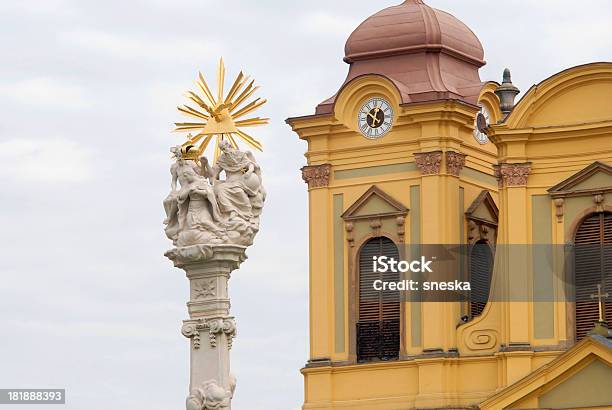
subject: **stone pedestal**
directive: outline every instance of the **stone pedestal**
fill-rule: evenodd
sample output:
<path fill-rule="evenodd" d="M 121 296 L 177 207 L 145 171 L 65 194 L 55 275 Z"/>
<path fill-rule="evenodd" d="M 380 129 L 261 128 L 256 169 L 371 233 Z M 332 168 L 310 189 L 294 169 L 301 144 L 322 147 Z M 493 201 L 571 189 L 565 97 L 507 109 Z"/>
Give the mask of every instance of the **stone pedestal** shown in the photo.
<path fill-rule="evenodd" d="M 188 304 L 189 319 L 183 322 L 181 333 L 191 341 L 190 366 L 190 387 L 186 405 L 187 410 L 207 410 L 230 409 L 236 382 L 230 371 L 230 351 L 236 332 L 236 324 L 234 318 L 230 316 L 230 302 L 228 292 L 228 282 L 232 271 L 238 268 L 246 258 L 245 247 L 236 245 L 195 245 L 172 249 L 165 254 L 176 266 L 184 270 L 190 283 L 190 298 Z"/>

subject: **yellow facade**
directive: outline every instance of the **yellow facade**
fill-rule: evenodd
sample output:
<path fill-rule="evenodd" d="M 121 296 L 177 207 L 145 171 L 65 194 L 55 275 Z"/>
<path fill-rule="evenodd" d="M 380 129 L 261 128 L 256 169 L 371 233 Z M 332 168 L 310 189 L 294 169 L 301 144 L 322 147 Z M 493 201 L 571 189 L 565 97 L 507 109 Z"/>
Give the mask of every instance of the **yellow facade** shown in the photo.
<path fill-rule="evenodd" d="M 560 257 L 552 262 L 552 271 L 543 273 L 525 247 L 496 252 L 491 295 L 524 291 L 524 297 L 491 299 L 482 314 L 465 324 L 460 320 L 467 307 L 462 302 L 402 302 L 400 360 L 358 364 L 355 350 L 356 292 L 356 266 L 359 247 L 370 238 L 384 235 L 398 244 L 466 244 L 471 228 L 464 214 L 485 189 L 499 207 L 499 225 L 495 233 L 498 244 L 546 244 L 562 246 L 571 242 L 577 226 L 586 215 L 612 209 L 612 174 L 607 169 L 612 163 L 612 63 L 597 63 L 569 69 L 546 80 L 529 90 L 506 119 L 501 112 L 495 83 L 484 83 L 478 100 L 491 114 L 488 145 L 480 145 L 474 138 L 474 121 L 480 107 L 456 99 L 406 104 L 394 84 L 382 75 L 363 75 L 351 81 L 340 90 L 331 113 L 288 119 L 293 129 L 308 145 L 305 179 L 309 182 L 310 258 L 310 361 L 302 370 L 305 380 L 305 409 L 453 409 L 479 406 L 484 409 L 521 408 L 580 408 L 560 406 L 565 398 L 558 385 L 585 386 L 596 377 L 612 377 L 611 345 L 588 338 L 577 344 L 574 339 L 572 304 L 564 299 L 566 283 L 561 276 L 565 261 Z M 392 104 L 395 113 L 392 131 L 376 141 L 362 137 L 356 120 L 360 107 L 371 97 L 382 97 Z M 606 394 L 594 392 L 583 400 L 585 408 L 610 408 Z M 552 291 L 552 300 L 533 302 L 535 293 Z M 564 181 L 569 181 L 559 193 L 548 191 Z M 456 155 L 465 156 L 465 164 L 457 170 Z M 434 163 L 418 163 L 429 152 Z"/>

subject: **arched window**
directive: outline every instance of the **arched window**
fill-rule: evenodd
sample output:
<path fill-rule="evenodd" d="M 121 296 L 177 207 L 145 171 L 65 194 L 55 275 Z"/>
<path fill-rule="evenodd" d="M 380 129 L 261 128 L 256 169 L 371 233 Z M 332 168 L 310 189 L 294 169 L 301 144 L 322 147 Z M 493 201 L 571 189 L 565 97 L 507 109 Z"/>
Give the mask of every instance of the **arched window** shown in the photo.
<path fill-rule="evenodd" d="M 363 245 L 359 254 L 359 299 L 357 333 L 357 361 L 390 360 L 399 358 L 400 338 L 400 291 L 379 290 L 374 289 L 374 282 L 378 280 L 386 282 L 396 282 L 400 280 L 400 274 L 396 272 L 374 273 L 373 258 L 383 256 L 392 257 L 399 261 L 400 257 L 397 246 L 389 239 L 385 237 L 377 237 L 370 240 Z"/>
<path fill-rule="evenodd" d="M 493 254 L 490 246 L 488 242 L 484 240 L 480 240 L 470 247 L 469 272 L 471 289 L 469 303 L 469 307 L 470 319 L 481 315 L 488 301 L 492 276 L 493 262 Z"/>
<path fill-rule="evenodd" d="M 599 303 L 590 296 L 597 293 L 597 285 L 601 284 L 604 292 L 612 293 L 612 213 L 603 212 L 594 214 L 586 218 L 576 231 L 575 240 L 575 322 L 575 333 L 577 341 L 581 340 L 593 328 L 594 324 L 599 318 Z M 604 305 L 605 319 L 608 323 L 612 323 L 612 300 L 608 299 Z"/>

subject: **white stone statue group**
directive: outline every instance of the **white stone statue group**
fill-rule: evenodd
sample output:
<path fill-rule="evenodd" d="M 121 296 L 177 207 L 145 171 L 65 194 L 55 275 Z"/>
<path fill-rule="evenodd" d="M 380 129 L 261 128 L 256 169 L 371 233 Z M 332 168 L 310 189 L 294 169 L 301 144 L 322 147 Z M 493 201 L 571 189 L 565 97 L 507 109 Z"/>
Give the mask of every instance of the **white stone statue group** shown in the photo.
<path fill-rule="evenodd" d="M 262 185 L 261 170 L 251 151 L 244 152 L 232 147 L 228 141 L 223 140 L 219 144 L 221 154 L 212 168 L 206 157 L 201 157 L 199 166 L 194 159 L 184 158 L 190 153 L 180 146 L 170 149 L 177 161 L 171 166 L 172 181 L 170 193 L 163 202 L 167 217 L 164 221 L 166 234 L 177 248 L 182 248 L 197 245 L 231 244 L 245 246 L 251 245 L 255 236 L 259 229 L 260 217 L 267 192 Z M 225 179 L 220 179 L 223 172 Z"/>

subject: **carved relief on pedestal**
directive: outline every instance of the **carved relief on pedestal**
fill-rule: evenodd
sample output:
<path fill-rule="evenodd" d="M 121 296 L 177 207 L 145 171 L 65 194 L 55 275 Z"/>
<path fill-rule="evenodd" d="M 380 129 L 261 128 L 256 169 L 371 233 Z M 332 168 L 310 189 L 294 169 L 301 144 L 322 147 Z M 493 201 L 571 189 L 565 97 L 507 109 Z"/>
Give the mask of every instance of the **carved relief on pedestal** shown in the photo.
<path fill-rule="evenodd" d="M 193 287 L 193 300 L 204 299 L 208 299 L 216 296 L 216 285 L 214 279 L 208 279 L 206 280 L 202 280 L 195 283 Z"/>
<path fill-rule="evenodd" d="M 186 410 L 216 410 L 229 409 L 231 400 L 235 391 L 236 381 L 235 377 L 230 374 L 230 385 L 228 390 L 218 385 L 217 380 L 209 380 L 204 382 L 198 387 L 193 389 L 186 401 Z"/>
<path fill-rule="evenodd" d="M 231 349 L 232 347 L 233 340 L 237 333 L 236 323 L 234 319 L 230 317 L 228 318 L 219 318 L 207 320 L 203 319 L 184 321 L 181 332 L 184 336 L 191 339 L 193 347 L 196 350 L 200 349 L 201 345 L 201 332 L 208 330 L 209 342 L 212 348 L 217 347 L 217 337 L 221 334 L 225 334 L 227 337 L 228 348 Z"/>
<path fill-rule="evenodd" d="M 301 169 L 303 180 L 307 183 L 309 188 L 327 187 L 329 184 L 331 172 L 331 164 L 324 164 L 322 165 L 309 166 L 305 166 Z"/>
<path fill-rule="evenodd" d="M 495 175 L 498 180 L 500 187 L 517 187 L 526 186 L 528 177 L 531 172 L 531 163 L 516 163 L 512 164 L 508 163 L 503 163 L 498 165 L 494 165 Z"/>
<path fill-rule="evenodd" d="M 450 151 L 445 152 L 446 160 L 446 170 L 449 175 L 459 176 L 461 171 L 465 164 L 466 155 L 461 153 Z"/>
<path fill-rule="evenodd" d="M 442 160 L 442 151 L 432 151 L 434 152 L 414 153 L 416 164 L 420 171 L 422 175 L 435 175 L 440 173 Z"/>

